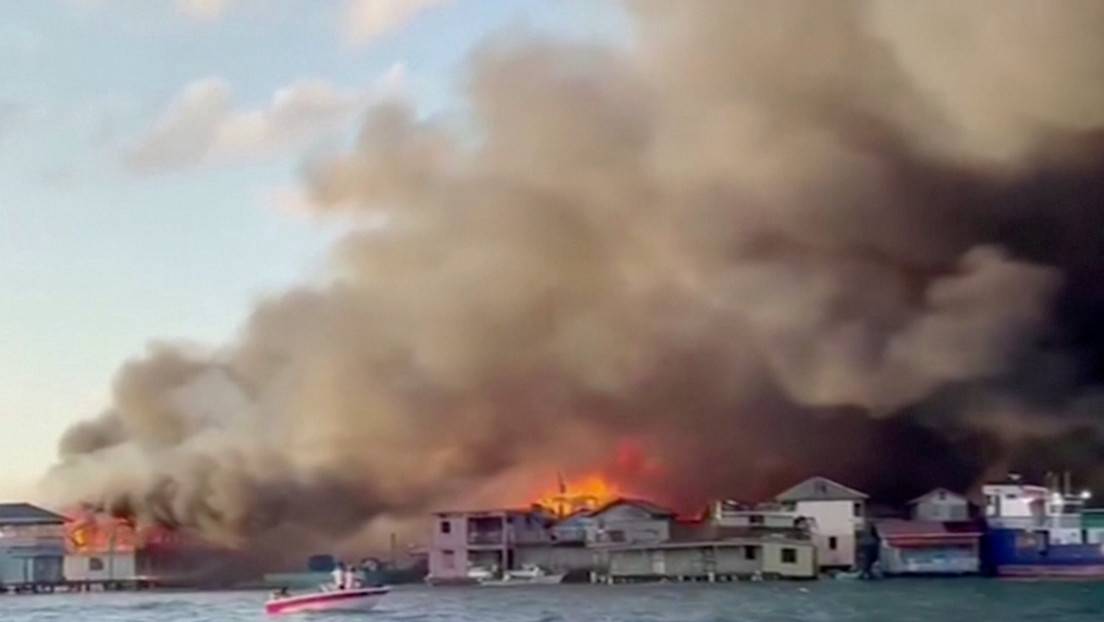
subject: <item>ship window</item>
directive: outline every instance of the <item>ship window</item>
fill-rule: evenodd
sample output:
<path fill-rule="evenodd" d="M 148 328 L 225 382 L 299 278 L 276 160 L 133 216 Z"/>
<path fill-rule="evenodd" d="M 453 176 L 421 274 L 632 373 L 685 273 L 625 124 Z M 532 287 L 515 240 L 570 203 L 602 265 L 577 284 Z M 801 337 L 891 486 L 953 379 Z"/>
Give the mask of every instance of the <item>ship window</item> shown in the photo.
<path fill-rule="evenodd" d="M 797 562 L 797 553 L 796 549 L 792 548 L 781 548 L 781 563 L 792 564 Z"/>
<path fill-rule="evenodd" d="M 447 534 L 451 533 L 451 522 L 447 520 L 440 521 L 440 532 L 443 534 Z"/>
<path fill-rule="evenodd" d="M 104 570 L 104 563 L 102 559 L 98 557 L 91 557 L 88 561 L 88 567 L 90 571 L 100 571 Z"/>
<path fill-rule="evenodd" d="M 762 515 L 754 514 L 749 516 L 750 524 L 755 525 L 764 525 L 764 518 Z"/>

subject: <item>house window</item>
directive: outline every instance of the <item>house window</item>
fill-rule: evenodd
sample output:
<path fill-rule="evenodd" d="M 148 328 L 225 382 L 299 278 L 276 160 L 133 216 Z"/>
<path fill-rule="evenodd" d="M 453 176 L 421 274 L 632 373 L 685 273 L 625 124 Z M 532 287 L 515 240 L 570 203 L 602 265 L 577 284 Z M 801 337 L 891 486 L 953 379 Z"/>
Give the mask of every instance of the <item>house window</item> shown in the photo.
<path fill-rule="evenodd" d="M 939 491 L 938 494 L 938 499 L 941 500 L 945 500 L 946 498 L 946 493 L 943 491 Z"/>
<path fill-rule="evenodd" d="M 838 542 L 837 537 L 833 536 L 828 538 L 828 545 L 829 549 L 835 551 L 838 547 Z"/>
<path fill-rule="evenodd" d="M 744 547 L 744 556 L 745 560 L 756 560 L 758 557 L 758 547 L 749 545 Z"/>
<path fill-rule="evenodd" d="M 787 564 L 793 564 L 797 562 L 797 550 L 793 548 L 787 548 L 781 548 L 781 562 Z"/>
<path fill-rule="evenodd" d="M 854 517 L 861 517 L 863 513 L 862 502 L 853 502 L 853 513 Z"/>
<path fill-rule="evenodd" d="M 454 551 L 450 550 L 442 550 L 442 563 L 443 567 L 450 570 L 455 568 L 455 556 Z"/>
<path fill-rule="evenodd" d="M 90 571 L 103 571 L 105 566 L 105 565 L 102 559 L 98 557 L 91 557 L 88 561 L 88 567 Z"/>
<path fill-rule="evenodd" d="M 762 515 L 754 514 L 749 517 L 750 525 L 764 525 L 764 518 Z"/>
<path fill-rule="evenodd" d="M 440 532 L 443 534 L 447 534 L 451 533 L 451 522 L 447 520 L 440 521 Z"/>

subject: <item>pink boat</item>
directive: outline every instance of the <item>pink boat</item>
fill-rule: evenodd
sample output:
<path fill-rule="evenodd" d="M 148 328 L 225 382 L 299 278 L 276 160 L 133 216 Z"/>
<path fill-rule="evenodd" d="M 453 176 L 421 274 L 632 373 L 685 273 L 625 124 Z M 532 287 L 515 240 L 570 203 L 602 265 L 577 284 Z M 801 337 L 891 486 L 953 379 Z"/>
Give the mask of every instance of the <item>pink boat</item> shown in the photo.
<path fill-rule="evenodd" d="M 372 609 L 391 589 L 387 587 L 369 587 L 352 589 L 325 591 L 307 594 L 278 597 L 270 599 L 265 605 L 266 614 L 286 614 L 306 612 L 345 611 L 366 611 Z"/>

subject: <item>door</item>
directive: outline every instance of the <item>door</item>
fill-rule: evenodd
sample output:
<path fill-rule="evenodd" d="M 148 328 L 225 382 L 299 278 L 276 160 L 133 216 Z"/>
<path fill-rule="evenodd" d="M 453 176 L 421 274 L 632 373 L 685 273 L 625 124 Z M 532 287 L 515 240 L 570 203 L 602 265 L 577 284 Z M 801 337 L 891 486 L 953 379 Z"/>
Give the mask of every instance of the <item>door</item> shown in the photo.
<path fill-rule="evenodd" d="M 34 582 L 39 583 L 59 583 L 62 579 L 62 572 L 63 558 L 52 556 L 34 557 L 32 561 L 33 569 L 32 573 Z"/>
<path fill-rule="evenodd" d="M 650 552 L 651 560 L 651 566 L 652 574 L 657 575 L 666 575 L 666 564 L 665 555 L 663 550 L 654 550 Z"/>

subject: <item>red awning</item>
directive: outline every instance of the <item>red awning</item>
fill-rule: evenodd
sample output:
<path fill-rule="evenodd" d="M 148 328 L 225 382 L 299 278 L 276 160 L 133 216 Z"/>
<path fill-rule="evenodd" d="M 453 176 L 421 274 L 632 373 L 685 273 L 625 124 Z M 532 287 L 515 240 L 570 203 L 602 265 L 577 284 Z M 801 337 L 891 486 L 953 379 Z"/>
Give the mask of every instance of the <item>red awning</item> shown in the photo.
<path fill-rule="evenodd" d="M 897 519 L 886 519 L 875 522 L 875 527 L 881 539 L 891 546 L 899 548 L 915 548 L 949 546 L 971 546 L 977 543 L 982 534 L 973 524 L 952 524 L 928 521 L 909 521 Z"/>

